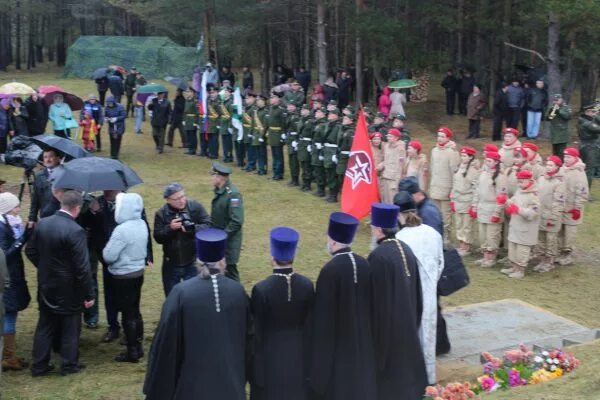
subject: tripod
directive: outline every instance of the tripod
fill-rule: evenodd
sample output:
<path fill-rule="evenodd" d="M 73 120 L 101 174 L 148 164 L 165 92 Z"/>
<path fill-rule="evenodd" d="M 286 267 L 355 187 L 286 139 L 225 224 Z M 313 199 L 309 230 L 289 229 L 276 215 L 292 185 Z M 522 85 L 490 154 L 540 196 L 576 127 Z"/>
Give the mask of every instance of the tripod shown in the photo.
<path fill-rule="evenodd" d="M 25 186 L 27 185 L 29 191 L 30 197 L 33 191 L 34 175 L 34 174 L 32 169 L 24 169 L 24 171 L 20 186 L 18 197 L 19 201 L 22 201 L 22 197 L 24 192 Z"/>

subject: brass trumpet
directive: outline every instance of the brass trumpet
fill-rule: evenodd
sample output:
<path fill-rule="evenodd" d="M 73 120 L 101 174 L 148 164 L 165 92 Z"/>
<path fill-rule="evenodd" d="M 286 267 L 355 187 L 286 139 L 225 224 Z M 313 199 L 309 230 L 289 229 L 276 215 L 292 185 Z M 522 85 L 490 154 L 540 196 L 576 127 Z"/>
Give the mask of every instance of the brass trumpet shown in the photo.
<path fill-rule="evenodd" d="M 547 118 L 548 120 L 552 120 L 556 117 L 559 107 L 557 104 L 555 104 L 550 111 L 548 116 Z"/>

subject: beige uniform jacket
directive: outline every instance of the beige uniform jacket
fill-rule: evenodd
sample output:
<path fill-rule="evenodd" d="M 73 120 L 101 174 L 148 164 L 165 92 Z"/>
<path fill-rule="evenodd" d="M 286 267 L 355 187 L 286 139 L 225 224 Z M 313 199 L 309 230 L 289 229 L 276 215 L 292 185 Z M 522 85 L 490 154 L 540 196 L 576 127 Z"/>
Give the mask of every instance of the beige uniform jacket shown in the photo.
<path fill-rule="evenodd" d="M 481 171 L 479 160 L 474 159 L 468 167 L 468 170 L 466 164 L 460 164 L 453 178 L 453 183 L 451 195 L 451 201 L 454 202 L 456 213 L 467 213 L 469 208 L 473 203 L 474 194 L 477 188 Z"/>
<path fill-rule="evenodd" d="M 561 170 L 564 177 L 565 187 L 565 202 L 562 223 L 566 225 L 578 225 L 582 223 L 584 210 L 584 203 L 588 200 L 589 196 L 588 180 L 585 171 L 585 164 L 580 160 L 570 168 L 563 164 Z M 581 218 L 577 220 L 572 219 L 572 214 L 568 212 L 573 209 L 578 209 L 581 213 Z"/>
<path fill-rule="evenodd" d="M 432 199 L 437 200 L 448 201 L 452 186 L 454 173 L 455 173 L 461 160 L 454 141 L 450 141 L 443 147 L 437 145 L 432 149 L 430 163 L 431 178 L 430 183 L 429 194 Z"/>
<path fill-rule="evenodd" d="M 538 240 L 539 229 L 541 210 L 540 200 L 538 194 L 538 188 L 536 183 L 526 190 L 518 189 L 514 196 L 509 199 L 506 205 L 507 208 L 512 204 L 516 204 L 519 208 L 519 212 L 511 216 L 509 224 L 508 239 L 511 242 L 528 246 L 533 246 L 537 244 Z"/>

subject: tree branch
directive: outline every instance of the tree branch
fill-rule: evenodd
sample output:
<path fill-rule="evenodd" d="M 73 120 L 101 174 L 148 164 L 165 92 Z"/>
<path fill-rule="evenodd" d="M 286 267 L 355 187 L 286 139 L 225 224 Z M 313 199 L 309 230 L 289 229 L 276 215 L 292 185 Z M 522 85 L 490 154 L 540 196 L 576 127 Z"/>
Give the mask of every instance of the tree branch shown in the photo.
<path fill-rule="evenodd" d="M 545 63 L 549 62 L 548 61 L 547 59 L 538 52 L 534 50 L 521 47 L 520 47 L 508 42 L 504 42 L 504 45 L 523 51 L 531 53 L 537 56 Z"/>

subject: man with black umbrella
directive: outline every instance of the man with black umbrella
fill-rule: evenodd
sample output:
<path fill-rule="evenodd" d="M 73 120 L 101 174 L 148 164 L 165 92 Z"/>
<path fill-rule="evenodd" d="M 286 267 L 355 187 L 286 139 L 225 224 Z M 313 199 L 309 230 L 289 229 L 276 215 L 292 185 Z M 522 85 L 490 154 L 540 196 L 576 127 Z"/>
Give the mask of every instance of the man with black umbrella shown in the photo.
<path fill-rule="evenodd" d="M 33 191 L 31 195 L 31 202 L 28 226 L 31 229 L 38 220 L 38 215 L 41 214 L 41 217 L 44 217 L 44 209 L 49 205 L 55 201 L 52 192 L 52 182 L 55 177 L 57 169 L 60 165 L 60 159 L 57 150 L 49 148 L 43 151 L 43 169 L 35 173 L 33 188 Z"/>

